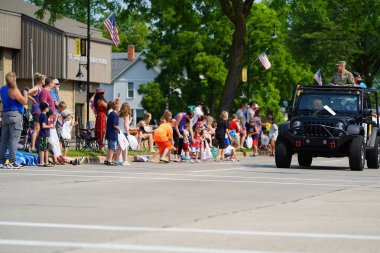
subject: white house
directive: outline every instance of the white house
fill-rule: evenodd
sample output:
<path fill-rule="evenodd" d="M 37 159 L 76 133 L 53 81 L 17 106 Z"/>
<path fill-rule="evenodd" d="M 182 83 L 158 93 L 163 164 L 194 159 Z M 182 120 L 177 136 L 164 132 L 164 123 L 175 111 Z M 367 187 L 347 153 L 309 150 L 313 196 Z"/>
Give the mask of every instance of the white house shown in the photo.
<path fill-rule="evenodd" d="M 112 69 L 111 84 L 101 84 L 100 87 L 106 90 L 105 97 L 107 101 L 120 96 L 121 103 L 126 102 L 130 104 L 133 116 L 133 125 L 137 123 L 143 116 L 145 112 L 142 106 L 141 101 L 143 96 L 138 94 L 139 86 L 144 83 L 153 82 L 154 80 L 160 72 L 159 68 L 156 67 L 148 69 L 144 61 L 147 52 L 145 51 L 134 53 L 134 46 L 129 46 L 128 53 L 112 53 Z"/>

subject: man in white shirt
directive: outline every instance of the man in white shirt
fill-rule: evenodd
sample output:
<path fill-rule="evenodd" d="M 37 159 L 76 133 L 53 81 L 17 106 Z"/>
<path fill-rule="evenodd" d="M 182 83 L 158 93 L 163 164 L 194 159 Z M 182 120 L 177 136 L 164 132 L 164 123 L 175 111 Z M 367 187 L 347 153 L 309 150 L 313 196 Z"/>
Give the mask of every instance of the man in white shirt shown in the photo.
<path fill-rule="evenodd" d="M 192 124 L 192 128 L 198 120 L 201 115 L 205 115 L 204 114 L 202 110 L 203 106 L 203 103 L 199 102 L 196 105 L 196 106 L 193 112 L 194 112 L 194 116 Z"/>
<path fill-rule="evenodd" d="M 255 104 L 254 102 L 250 102 L 249 104 L 249 108 L 247 109 L 246 122 L 246 126 L 250 127 L 249 126 L 250 120 L 254 120 L 255 112 L 254 107 L 255 109 Z"/>

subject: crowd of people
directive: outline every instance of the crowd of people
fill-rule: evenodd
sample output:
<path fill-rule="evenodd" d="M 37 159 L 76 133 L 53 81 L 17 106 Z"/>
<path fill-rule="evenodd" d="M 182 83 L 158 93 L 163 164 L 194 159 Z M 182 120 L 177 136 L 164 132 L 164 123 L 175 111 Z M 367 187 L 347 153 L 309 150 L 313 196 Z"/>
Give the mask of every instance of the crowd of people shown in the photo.
<path fill-rule="evenodd" d="M 274 121 L 274 117 L 269 113 L 264 124 L 261 120 L 260 107 L 253 102 L 242 104 L 238 111 L 230 117 L 228 112 L 223 111 L 218 119 L 205 115 L 203 111 L 203 103 L 198 103 L 194 109 L 172 115 L 170 111 L 166 110 L 161 118 L 159 126 L 155 129 L 150 125 L 153 116 L 146 111 L 143 119 L 132 126 L 132 118 L 130 105 L 126 102 L 122 103 L 117 98 L 107 102 L 104 96 L 105 90 L 98 88 L 89 103 L 96 116 L 94 131 L 100 152 L 107 156 L 104 164 L 128 166 L 128 145 L 135 139 L 139 148 L 146 142 L 150 152 L 154 152 L 149 161 L 154 162 L 177 162 L 181 161 L 200 162 L 210 159 L 217 161 L 228 159 L 237 160 L 236 154 L 237 150 L 247 147 L 253 149 L 251 156 L 257 156 L 259 146 L 274 155 L 274 145 L 277 135 L 277 127 Z M 30 89 L 18 90 L 15 73 L 7 73 L 6 78 L 6 84 L 0 90 L 3 107 L 2 118 L 2 132 L 0 148 L 0 166 L 11 168 L 19 168 L 23 166 L 16 162 L 16 153 L 23 128 L 23 118 L 29 125 L 29 111 L 31 115 L 32 128 L 29 148 L 32 153 L 38 153 L 39 159 L 38 165 L 45 167 L 67 164 L 81 164 L 82 158 L 73 159 L 67 156 L 71 135 L 72 128 L 77 125 L 73 113 L 67 108 L 67 104 L 60 100 L 59 93 L 60 84 L 58 80 L 38 73 L 34 75 L 35 85 Z M 6 163 L 5 150 L 9 150 L 9 162 Z M 28 108 L 28 100 L 31 100 L 31 109 Z M 107 144 L 107 152 L 104 145 Z"/>
<path fill-rule="evenodd" d="M 173 115 L 169 110 L 165 111 L 160 119 L 160 125 L 155 129 L 149 126 L 151 119 L 151 114 L 147 112 L 142 120 L 134 126 L 130 126 L 132 119 L 130 105 L 126 102 L 121 104 L 118 98 L 107 102 L 104 98 L 104 90 L 98 89 L 94 98 L 93 107 L 96 113 L 95 131 L 100 147 L 104 147 L 105 140 L 109 146 L 104 164 L 109 165 L 130 165 L 127 160 L 128 144 L 132 137 L 136 139 L 139 147 L 144 140 L 148 141 L 150 151 L 155 153 L 150 157 L 149 162 L 161 162 L 165 163 L 187 161 L 196 163 L 211 159 L 215 161 L 229 160 L 237 161 L 236 152 L 240 149 L 253 147 L 252 157 L 257 156 L 259 147 L 270 152 L 270 155 L 274 156 L 275 150 L 275 143 L 278 133 L 278 128 L 271 113 L 267 115 L 265 124 L 261 120 L 260 106 L 253 102 L 242 104 L 238 111 L 230 118 L 228 112 L 223 111 L 217 120 L 210 116 L 206 116 L 203 112 L 203 103 L 198 103 L 194 110 L 190 110 Z"/>
<path fill-rule="evenodd" d="M 49 167 L 59 164 L 71 164 L 76 165 L 82 162 L 83 158 L 79 158 L 73 159 L 67 156 L 69 144 L 71 137 L 71 129 L 77 124 L 74 120 L 73 113 L 67 107 L 66 103 L 60 100 L 58 93 L 60 84 L 58 80 L 51 77 L 36 73 L 34 77 L 35 85 L 30 89 L 26 88 L 20 91 L 17 85 L 17 78 L 15 73 L 11 72 L 6 75 L 6 84 L 0 88 L 2 104 L 2 124 L 0 150 L 0 167 L 13 168 L 20 168 L 24 166 L 17 163 L 16 154 L 24 127 L 28 128 L 29 122 L 29 112 L 32 116 L 33 128 L 30 135 L 30 141 L 29 151 L 33 153 L 38 153 L 39 157 L 38 166 Z M 29 111 L 28 104 L 31 99 L 32 105 Z M 9 162 L 6 162 L 8 157 Z"/>

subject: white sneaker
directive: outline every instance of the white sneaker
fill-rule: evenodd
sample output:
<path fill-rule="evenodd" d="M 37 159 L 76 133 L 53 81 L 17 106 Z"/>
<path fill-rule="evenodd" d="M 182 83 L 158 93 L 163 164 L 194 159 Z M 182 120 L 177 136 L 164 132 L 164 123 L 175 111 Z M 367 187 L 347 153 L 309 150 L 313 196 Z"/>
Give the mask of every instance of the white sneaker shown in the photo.
<path fill-rule="evenodd" d="M 201 163 L 203 161 L 199 160 L 196 160 L 196 162 Z"/>
<path fill-rule="evenodd" d="M 123 161 L 121 165 L 126 166 L 130 166 L 131 164 L 129 162 L 125 161 L 124 163 Z"/>
<path fill-rule="evenodd" d="M 6 163 L 6 168 L 11 169 L 18 169 L 24 167 L 22 165 L 15 163 L 8 163 L 7 165 Z"/>

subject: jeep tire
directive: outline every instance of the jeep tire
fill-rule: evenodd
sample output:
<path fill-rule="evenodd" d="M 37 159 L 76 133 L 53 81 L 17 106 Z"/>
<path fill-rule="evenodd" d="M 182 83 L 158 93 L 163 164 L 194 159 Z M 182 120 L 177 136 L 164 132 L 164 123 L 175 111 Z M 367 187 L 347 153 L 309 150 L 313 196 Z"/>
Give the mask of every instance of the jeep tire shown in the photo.
<path fill-rule="evenodd" d="M 291 163 L 292 157 L 287 141 L 281 138 L 279 138 L 276 140 L 275 149 L 275 161 L 277 168 L 289 168 Z"/>
<path fill-rule="evenodd" d="M 367 166 L 368 168 L 377 169 L 380 167 L 380 158 L 379 153 L 380 143 L 380 139 L 378 136 L 375 141 L 375 143 L 374 148 L 368 151 L 367 158 Z"/>
<path fill-rule="evenodd" d="M 309 167 L 312 163 L 313 158 L 311 154 L 307 154 L 303 153 L 299 152 L 301 153 L 298 153 L 298 160 L 299 166 L 305 167 Z"/>
<path fill-rule="evenodd" d="M 364 140 L 363 136 L 356 136 L 358 137 L 354 138 L 350 145 L 349 150 L 349 165 L 351 170 L 356 171 L 361 171 L 364 169 L 365 159 L 365 153 Z"/>

